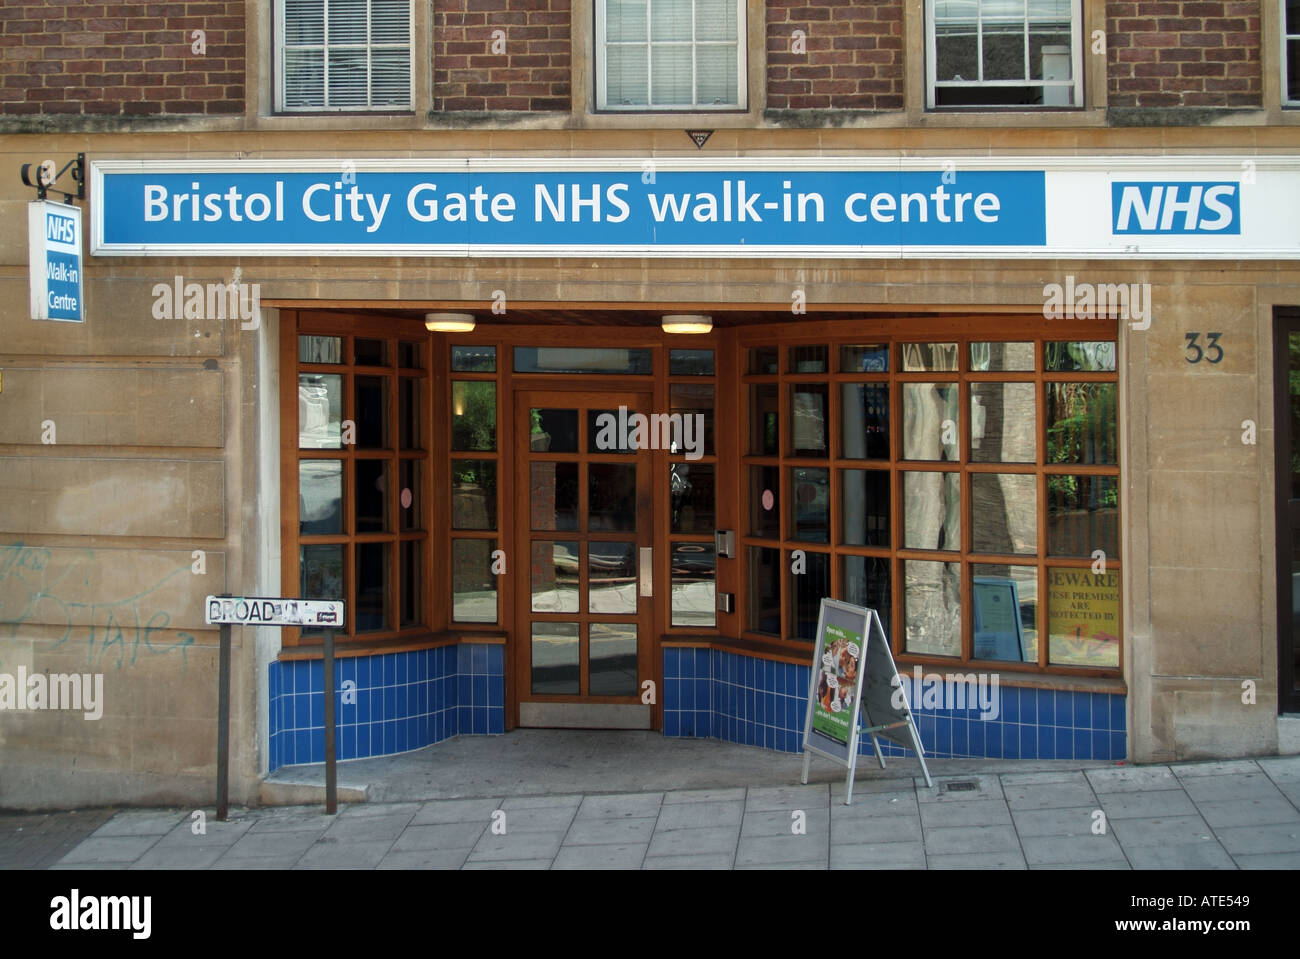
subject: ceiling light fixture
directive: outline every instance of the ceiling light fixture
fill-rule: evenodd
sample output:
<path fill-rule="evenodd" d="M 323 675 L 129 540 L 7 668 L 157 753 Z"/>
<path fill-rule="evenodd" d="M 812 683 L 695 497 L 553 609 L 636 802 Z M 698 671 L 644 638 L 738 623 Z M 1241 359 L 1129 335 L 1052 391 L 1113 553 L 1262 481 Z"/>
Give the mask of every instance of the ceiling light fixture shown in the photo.
<path fill-rule="evenodd" d="M 437 312 L 425 314 L 425 325 L 428 330 L 433 332 L 460 333 L 472 332 L 475 328 L 476 323 L 474 315 L 466 313 Z"/>
<path fill-rule="evenodd" d="M 696 314 L 673 314 L 662 316 L 661 323 L 662 330 L 666 333 L 691 334 L 699 334 L 708 333 L 712 330 L 713 324 L 711 316 Z"/>

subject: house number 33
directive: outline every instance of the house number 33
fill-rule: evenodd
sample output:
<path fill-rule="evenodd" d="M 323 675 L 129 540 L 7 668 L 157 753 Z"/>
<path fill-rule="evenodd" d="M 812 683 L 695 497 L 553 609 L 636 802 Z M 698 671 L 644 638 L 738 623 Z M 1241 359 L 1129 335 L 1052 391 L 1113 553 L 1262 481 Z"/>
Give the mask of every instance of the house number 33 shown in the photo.
<path fill-rule="evenodd" d="M 1224 353 L 1218 342 L 1222 332 L 1209 332 L 1205 334 L 1206 344 L 1203 349 L 1198 341 L 1201 334 L 1197 332 L 1189 332 L 1185 334 L 1186 343 L 1187 362 L 1193 364 L 1198 363 L 1203 359 L 1212 364 L 1218 364 L 1223 357 Z"/>

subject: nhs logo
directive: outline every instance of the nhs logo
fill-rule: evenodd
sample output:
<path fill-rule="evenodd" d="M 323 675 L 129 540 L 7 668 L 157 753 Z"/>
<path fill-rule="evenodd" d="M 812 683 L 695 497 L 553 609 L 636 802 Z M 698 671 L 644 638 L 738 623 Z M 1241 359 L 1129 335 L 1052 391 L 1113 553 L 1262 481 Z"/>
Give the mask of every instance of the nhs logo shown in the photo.
<path fill-rule="evenodd" d="M 47 213 L 47 225 L 46 236 L 47 240 L 71 245 L 77 242 L 75 221 L 70 217 L 60 215 L 51 211 Z"/>
<path fill-rule="evenodd" d="M 1241 233 L 1239 184 L 1227 182 L 1112 182 L 1112 221 L 1114 234 L 1166 234 L 1237 235 Z"/>

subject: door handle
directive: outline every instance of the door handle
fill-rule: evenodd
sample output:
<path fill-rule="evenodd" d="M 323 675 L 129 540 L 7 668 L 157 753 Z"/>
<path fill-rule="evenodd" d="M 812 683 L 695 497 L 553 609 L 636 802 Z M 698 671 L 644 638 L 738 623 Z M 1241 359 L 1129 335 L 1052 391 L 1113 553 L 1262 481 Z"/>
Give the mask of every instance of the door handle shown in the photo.
<path fill-rule="evenodd" d="M 639 552 L 638 581 L 640 597 L 653 597 L 653 573 L 652 569 L 653 559 L 653 547 L 640 547 Z"/>

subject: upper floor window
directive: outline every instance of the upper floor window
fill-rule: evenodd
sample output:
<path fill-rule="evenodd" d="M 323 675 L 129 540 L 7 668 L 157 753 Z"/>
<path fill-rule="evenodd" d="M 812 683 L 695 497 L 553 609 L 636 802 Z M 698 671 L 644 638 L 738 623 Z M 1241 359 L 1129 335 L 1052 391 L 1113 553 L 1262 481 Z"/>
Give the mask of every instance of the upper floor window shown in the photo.
<path fill-rule="evenodd" d="M 927 107 L 1069 107 L 1082 105 L 1081 68 L 1081 4 L 1076 0 L 926 0 L 927 42 Z"/>
<path fill-rule="evenodd" d="M 275 31 L 277 42 L 277 108 L 284 111 L 409 110 L 412 104 L 412 29 L 411 0 L 277 0 Z"/>
<path fill-rule="evenodd" d="M 598 110 L 700 110 L 745 109 L 745 45 L 743 39 L 744 0 L 596 0 L 596 100 Z"/>
<path fill-rule="evenodd" d="M 1283 80 L 1283 103 L 1294 106 L 1300 106 L 1300 3 L 1295 0 L 1283 0 L 1284 35 L 1283 54 L 1284 73 Z"/>

